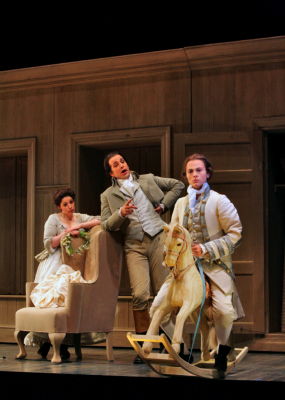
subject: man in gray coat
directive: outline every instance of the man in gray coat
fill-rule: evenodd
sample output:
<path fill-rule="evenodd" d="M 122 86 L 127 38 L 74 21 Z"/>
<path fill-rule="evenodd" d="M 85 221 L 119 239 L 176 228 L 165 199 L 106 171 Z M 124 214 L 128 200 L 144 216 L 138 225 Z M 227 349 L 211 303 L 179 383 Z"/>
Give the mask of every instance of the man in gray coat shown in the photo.
<path fill-rule="evenodd" d="M 149 325 L 149 316 L 148 309 L 151 284 L 155 295 L 157 293 L 168 274 L 167 269 L 162 265 L 163 259 L 163 250 L 162 233 L 165 222 L 161 219 L 160 215 L 169 209 L 179 197 L 184 187 L 183 183 L 175 179 L 159 177 L 152 174 L 139 175 L 131 171 L 123 155 L 118 152 L 112 152 L 105 157 L 104 166 L 106 173 L 112 177 L 112 185 L 101 194 L 101 221 L 103 228 L 107 231 L 119 231 L 123 234 L 124 242 L 124 251 L 129 275 L 133 301 L 133 311 L 136 333 L 145 334 Z"/>

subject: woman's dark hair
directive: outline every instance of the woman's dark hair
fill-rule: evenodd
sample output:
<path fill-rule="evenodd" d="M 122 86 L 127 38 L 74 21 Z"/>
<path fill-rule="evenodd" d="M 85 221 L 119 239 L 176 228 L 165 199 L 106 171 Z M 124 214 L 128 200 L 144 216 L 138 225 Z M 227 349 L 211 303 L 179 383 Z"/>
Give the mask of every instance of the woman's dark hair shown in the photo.
<path fill-rule="evenodd" d="M 75 200 L 76 195 L 74 191 L 70 188 L 63 188 L 65 189 L 60 189 L 55 192 L 53 196 L 54 202 L 56 206 L 60 206 L 61 202 L 63 198 L 69 196 L 74 200 Z"/>
<path fill-rule="evenodd" d="M 104 161 L 104 168 L 107 175 L 110 175 L 111 169 L 110 164 L 109 166 L 109 161 L 113 156 L 120 155 L 126 162 L 127 164 L 127 161 L 124 155 L 118 151 L 112 151 L 105 156 Z"/>
<path fill-rule="evenodd" d="M 182 171 L 181 175 L 185 178 L 186 174 L 186 167 L 188 162 L 191 161 L 196 160 L 200 160 L 204 163 L 206 170 L 209 175 L 209 180 L 212 176 L 214 171 L 213 172 L 213 167 L 211 163 L 203 154 L 195 153 L 194 154 L 187 156 L 184 161 L 182 167 Z"/>

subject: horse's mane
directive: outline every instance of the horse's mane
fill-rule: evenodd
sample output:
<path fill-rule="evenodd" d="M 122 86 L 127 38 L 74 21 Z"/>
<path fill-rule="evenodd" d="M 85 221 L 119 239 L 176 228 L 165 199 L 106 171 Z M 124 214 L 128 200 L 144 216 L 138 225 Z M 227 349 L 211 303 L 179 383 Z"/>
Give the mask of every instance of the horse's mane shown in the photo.
<path fill-rule="evenodd" d="M 185 235 L 185 237 L 186 241 L 190 243 L 192 240 L 191 236 L 189 232 L 186 228 L 181 225 L 177 223 L 173 224 L 171 224 L 169 225 L 169 229 L 168 234 L 172 236 L 173 230 L 176 229 L 181 230 Z"/>

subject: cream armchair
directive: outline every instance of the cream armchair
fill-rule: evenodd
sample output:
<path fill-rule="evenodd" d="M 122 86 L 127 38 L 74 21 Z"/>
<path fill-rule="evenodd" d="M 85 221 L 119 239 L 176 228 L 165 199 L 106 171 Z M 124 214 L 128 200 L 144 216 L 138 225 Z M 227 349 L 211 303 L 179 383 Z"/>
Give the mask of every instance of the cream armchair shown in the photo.
<path fill-rule="evenodd" d="M 122 262 L 122 247 L 118 237 L 102 230 L 100 226 L 91 229 L 91 236 L 90 249 L 82 255 L 67 256 L 66 252 L 62 249 L 63 262 L 71 266 L 75 269 L 80 269 L 84 279 L 91 283 L 70 283 L 65 306 L 56 308 L 38 308 L 34 307 L 30 298 L 31 289 L 37 284 L 33 282 L 26 282 L 26 307 L 17 311 L 15 317 L 15 337 L 20 349 L 17 359 L 24 359 L 27 355 L 24 343 L 24 338 L 28 332 L 43 332 L 48 333 L 50 341 L 53 346 L 53 352 L 52 363 L 61 363 L 60 345 L 68 332 L 74 334 L 74 343 L 77 360 L 82 358 L 80 342 L 80 333 L 101 332 L 106 333 L 107 360 L 113 360 L 112 333 L 114 323 L 117 300 L 120 282 Z M 73 248 L 81 244 L 80 239 L 73 239 Z"/>

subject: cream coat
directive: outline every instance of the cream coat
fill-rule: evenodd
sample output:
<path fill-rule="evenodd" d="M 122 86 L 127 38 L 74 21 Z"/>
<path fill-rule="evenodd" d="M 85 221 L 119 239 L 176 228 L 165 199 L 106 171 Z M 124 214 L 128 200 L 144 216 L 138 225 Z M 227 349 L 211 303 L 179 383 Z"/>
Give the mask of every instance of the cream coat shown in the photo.
<path fill-rule="evenodd" d="M 206 275 L 226 294 L 236 292 L 231 274 L 233 273 L 231 255 L 241 239 L 242 226 L 236 209 L 227 197 L 212 190 L 205 206 L 205 216 L 206 228 L 208 232 L 208 240 L 203 243 L 207 251 L 203 261 L 203 268 Z M 188 195 L 177 201 L 172 215 L 171 224 L 183 224 L 184 215 L 188 200 Z M 226 270 L 218 264 L 223 262 L 227 268 Z M 222 255 L 220 250 L 222 247 Z"/>

